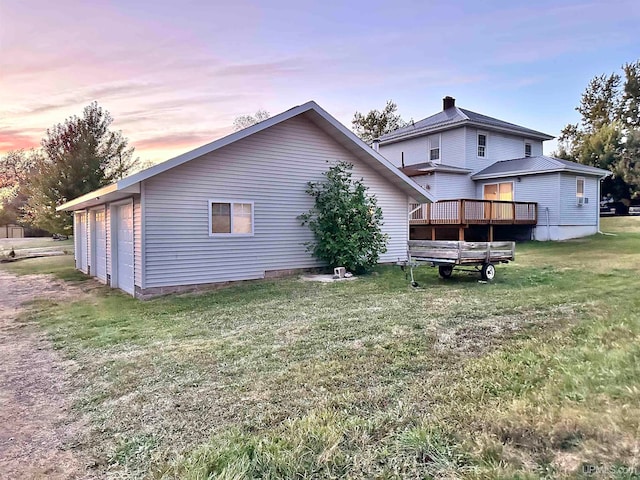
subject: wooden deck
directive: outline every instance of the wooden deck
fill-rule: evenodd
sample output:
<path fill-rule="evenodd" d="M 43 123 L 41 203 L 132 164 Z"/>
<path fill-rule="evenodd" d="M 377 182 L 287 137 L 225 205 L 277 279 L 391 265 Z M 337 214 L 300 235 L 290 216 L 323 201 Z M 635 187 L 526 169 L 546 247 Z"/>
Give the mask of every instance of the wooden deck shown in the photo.
<path fill-rule="evenodd" d="M 480 225 L 533 225 L 537 224 L 538 215 L 537 202 L 521 202 L 463 199 L 441 201 L 429 204 L 410 204 L 410 225 L 457 226 Z"/>

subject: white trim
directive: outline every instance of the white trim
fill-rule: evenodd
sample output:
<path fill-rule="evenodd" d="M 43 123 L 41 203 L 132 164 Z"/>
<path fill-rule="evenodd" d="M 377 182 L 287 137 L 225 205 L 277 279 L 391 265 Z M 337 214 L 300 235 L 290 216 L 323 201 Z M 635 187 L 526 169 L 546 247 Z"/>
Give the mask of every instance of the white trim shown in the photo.
<path fill-rule="evenodd" d="M 141 283 L 140 288 L 142 289 L 146 288 L 146 217 L 146 206 L 145 193 L 146 191 L 145 182 L 140 182 L 140 198 L 141 220 L 141 251 L 139 252 L 141 257 Z M 135 242 L 134 247 L 135 249 Z M 135 278 L 134 283 L 135 285 Z"/>
<path fill-rule="evenodd" d="M 255 225 L 254 201 L 234 199 L 208 199 L 208 222 L 209 226 L 208 231 L 209 237 L 213 238 L 224 237 L 222 238 L 250 237 L 254 237 Z M 212 233 L 212 203 L 225 203 L 230 205 L 230 233 Z M 251 233 L 233 233 L 233 204 L 251 204 Z"/>
<path fill-rule="evenodd" d="M 488 132 L 479 130 L 477 130 L 476 133 L 476 157 L 478 158 L 487 159 L 488 157 L 488 142 L 489 136 Z M 479 155 L 479 149 L 481 145 L 479 143 L 479 138 L 482 134 L 485 138 L 484 153 L 483 157 Z"/>

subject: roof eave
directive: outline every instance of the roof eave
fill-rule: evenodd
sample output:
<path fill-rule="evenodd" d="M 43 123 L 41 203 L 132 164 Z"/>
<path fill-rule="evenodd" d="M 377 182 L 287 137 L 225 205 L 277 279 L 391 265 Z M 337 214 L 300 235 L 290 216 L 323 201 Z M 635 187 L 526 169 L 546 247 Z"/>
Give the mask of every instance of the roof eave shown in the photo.
<path fill-rule="evenodd" d="M 596 176 L 600 178 L 604 178 L 612 174 L 609 172 L 604 173 L 596 172 L 589 172 L 576 169 L 562 168 L 554 168 L 552 169 L 548 169 L 532 171 L 530 170 L 515 171 L 487 174 L 476 174 L 471 176 L 471 180 L 478 180 L 493 179 L 507 177 L 527 176 L 540 174 L 555 173 L 571 173 L 590 176 Z"/>

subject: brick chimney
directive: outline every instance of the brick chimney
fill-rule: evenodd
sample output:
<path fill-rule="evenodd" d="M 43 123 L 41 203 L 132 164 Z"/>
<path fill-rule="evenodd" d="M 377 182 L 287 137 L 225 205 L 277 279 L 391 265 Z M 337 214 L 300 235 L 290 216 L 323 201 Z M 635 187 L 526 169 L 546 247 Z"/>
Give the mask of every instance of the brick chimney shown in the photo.
<path fill-rule="evenodd" d="M 447 110 L 447 109 L 455 107 L 455 98 L 454 98 L 450 96 L 447 96 L 443 98 L 443 110 Z"/>

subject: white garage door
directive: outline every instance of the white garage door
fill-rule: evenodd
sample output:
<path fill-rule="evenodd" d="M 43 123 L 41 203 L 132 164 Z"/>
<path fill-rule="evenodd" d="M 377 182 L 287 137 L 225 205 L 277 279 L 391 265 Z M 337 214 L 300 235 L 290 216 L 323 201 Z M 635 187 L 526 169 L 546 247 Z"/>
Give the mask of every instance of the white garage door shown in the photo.
<path fill-rule="evenodd" d="M 131 203 L 117 207 L 116 221 L 117 227 L 117 287 L 133 295 L 134 293 L 134 260 L 133 237 L 133 207 Z"/>
<path fill-rule="evenodd" d="M 106 283 L 106 240 L 105 217 L 105 210 L 99 210 L 95 212 L 95 257 L 95 273 L 98 278 Z"/>
<path fill-rule="evenodd" d="M 87 231 L 86 212 L 78 212 L 75 216 L 75 248 L 76 268 L 86 273 L 88 270 L 88 260 L 87 255 L 88 251 L 87 240 Z"/>

